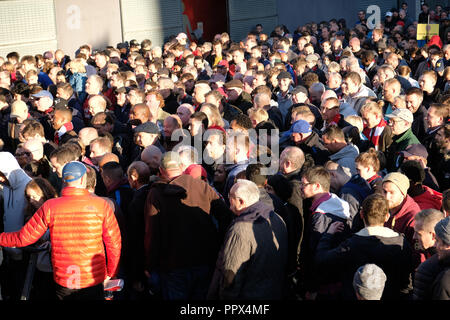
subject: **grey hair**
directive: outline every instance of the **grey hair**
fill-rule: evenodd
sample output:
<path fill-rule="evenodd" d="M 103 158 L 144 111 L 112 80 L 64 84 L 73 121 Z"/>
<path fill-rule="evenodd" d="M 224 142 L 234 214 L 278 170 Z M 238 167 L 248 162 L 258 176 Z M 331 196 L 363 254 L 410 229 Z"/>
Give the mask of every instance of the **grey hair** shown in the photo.
<path fill-rule="evenodd" d="M 235 197 L 244 200 L 247 206 L 250 206 L 254 204 L 259 201 L 259 190 L 257 186 L 254 182 L 247 180 L 242 179 L 238 179 L 236 183 L 233 186 L 230 191 L 230 193 L 233 193 Z"/>
<path fill-rule="evenodd" d="M 314 83 L 310 86 L 310 90 L 312 91 L 324 93 L 326 89 L 323 83 L 319 82 L 315 83 Z"/>

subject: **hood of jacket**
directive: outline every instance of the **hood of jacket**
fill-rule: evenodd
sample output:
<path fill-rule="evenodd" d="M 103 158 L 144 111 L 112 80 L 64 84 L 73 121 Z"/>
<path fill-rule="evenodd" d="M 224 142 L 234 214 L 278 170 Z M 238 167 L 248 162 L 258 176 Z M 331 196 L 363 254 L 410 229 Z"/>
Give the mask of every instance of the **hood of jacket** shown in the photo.
<path fill-rule="evenodd" d="M 185 198 L 187 193 L 186 189 L 174 183 L 174 181 L 179 177 L 175 177 L 175 178 L 171 180 L 163 179 L 156 181 L 152 184 L 152 188 L 157 188 L 160 192 L 166 196 L 172 197 Z"/>
<path fill-rule="evenodd" d="M 354 145 L 348 144 L 348 145 L 337 152 L 331 155 L 330 156 L 330 160 L 334 161 L 337 160 L 345 158 L 351 158 L 354 160 L 358 156 L 359 152 L 358 150 Z"/>
<path fill-rule="evenodd" d="M 0 152 L 0 172 L 2 172 L 9 181 L 9 189 L 15 190 L 23 186 L 24 187 L 31 179 L 21 168 L 18 163 L 14 156 L 9 152 Z"/>
<path fill-rule="evenodd" d="M 349 219 L 350 217 L 350 213 L 349 204 L 345 201 L 336 196 L 335 194 L 331 193 L 329 199 L 326 200 L 319 204 L 315 210 L 315 212 L 318 212 L 323 214 L 328 213 L 344 219 Z"/>
<path fill-rule="evenodd" d="M 234 221 L 237 222 L 255 222 L 260 219 L 265 219 L 265 220 L 269 219 L 270 214 L 273 210 L 266 204 L 263 202 L 259 201 L 254 204 L 250 206 L 238 216 L 236 217 Z"/>
<path fill-rule="evenodd" d="M 9 186 L 3 185 L 4 217 L 3 215 L 4 231 L 7 232 L 12 232 L 20 230 L 24 223 L 24 210 L 26 205 L 26 201 L 24 196 L 25 188 L 28 183 L 31 179 L 20 167 L 17 161 L 11 153 L 7 152 L 0 152 L 0 172 L 2 172 L 9 181 Z M 8 252 L 14 260 L 20 260 L 22 256 L 20 249 L 12 248 L 4 248 Z"/>
<path fill-rule="evenodd" d="M 343 193 L 347 190 L 353 190 L 357 188 L 362 192 L 370 193 L 372 188 L 368 181 L 364 179 L 358 174 L 352 176 L 348 182 L 341 188 L 341 193 Z"/>

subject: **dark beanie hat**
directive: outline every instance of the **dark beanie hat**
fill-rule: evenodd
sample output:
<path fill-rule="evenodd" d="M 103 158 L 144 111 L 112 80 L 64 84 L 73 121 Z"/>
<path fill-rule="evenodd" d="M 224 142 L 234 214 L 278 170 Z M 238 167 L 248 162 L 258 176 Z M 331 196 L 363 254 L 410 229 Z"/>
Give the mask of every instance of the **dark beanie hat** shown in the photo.
<path fill-rule="evenodd" d="M 400 168 L 403 173 L 413 182 L 411 183 L 421 183 L 424 181 L 425 177 L 425 172 L 421 165 L 418 161 L 412 160 L 408 160 L 410 161 L 405 161 L 401 166 Z"/>

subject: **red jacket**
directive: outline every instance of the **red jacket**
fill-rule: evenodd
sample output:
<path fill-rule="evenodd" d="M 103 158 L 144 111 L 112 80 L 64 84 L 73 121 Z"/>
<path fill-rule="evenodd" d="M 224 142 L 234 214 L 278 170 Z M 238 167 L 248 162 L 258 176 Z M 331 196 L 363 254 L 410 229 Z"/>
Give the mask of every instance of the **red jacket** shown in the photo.
<path fill-rule="evenodd" d="M 416 214 L 421 210 L 418 204 L 408 195 L 407 195 L 400 210 L 394 215 L 391 215 L 387 222 L 385 222 L 384 227 L 390 228 L 399 233 L 403 233 L 410 244 L 414 247 L 414 242 L 413 238 L 414 232 L 414 219 Z"/>
<path fill-rule="evenodd" d="M 94 195 L 90 195 L 87 190 L 71 187 L 67 187 L 62 190 L 61 197 L 46 201 L 20 231 L 0 234 L 0 246 L 13 247 L 24 247 L 34 243 L 49 229 L 52 247 L 51 254 L 55 282 L 64 287 L 72 289 L 79 289 L 94 286 L 103 282 L 106 276 L 114 277 L 117 272 L 121 251 L 121 234 L 113 211 L 107 202 L 103 199 Z"/>
<path fill-rule="evenodd" d="M 413 197 L 414 201 L 418 204 L 421 210 L 433 208 L 437 210 L 441 210 L 443 197 L 441 193 L 432 189 L 427 186 L 423 185 L 422 187 L 425 189 L 425 192 L 417 196 Z"/>

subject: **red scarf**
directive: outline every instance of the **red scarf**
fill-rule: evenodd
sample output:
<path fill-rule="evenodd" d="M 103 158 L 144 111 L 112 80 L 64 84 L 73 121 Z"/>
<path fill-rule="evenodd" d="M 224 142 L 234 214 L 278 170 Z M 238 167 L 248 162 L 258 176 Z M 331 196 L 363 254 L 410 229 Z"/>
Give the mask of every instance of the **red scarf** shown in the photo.
<path fill-rule="evenodd" d="M 377 174 L 375 174 L 375 175 L 367 180 L 368 183 L 370 183 L 378 178 L 382 178 Z"/>
<path fill-rule="evenodd" d="M 66 132 L 73 130 L 73 126 L 72 122 L 68 122 L 70 123 L 65 123 L 59 130 L 55 132 L 54 138 L 54 142 L 58 145 L 59 145 L 60 139 Z"/>
<path fill-rule="evenodd" d="M 341 118 L 341 114 L 337 114 L 328 125 L 329 126 L 335 125 L 337 126 Z"/>
<path fill-rule="evenodd" d="M 363 133 L 373 144 L 374 145 L 376 150 L 378 150 L 379 144 L 379 139 L 387 124 L 385 120 L 381 119 L 380 123 L 375 127 L 371 129 L 367 127 L 364 128 Z"/>

